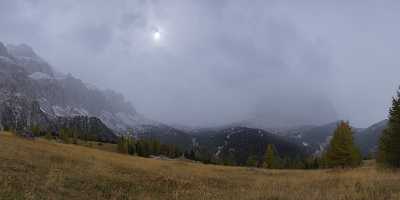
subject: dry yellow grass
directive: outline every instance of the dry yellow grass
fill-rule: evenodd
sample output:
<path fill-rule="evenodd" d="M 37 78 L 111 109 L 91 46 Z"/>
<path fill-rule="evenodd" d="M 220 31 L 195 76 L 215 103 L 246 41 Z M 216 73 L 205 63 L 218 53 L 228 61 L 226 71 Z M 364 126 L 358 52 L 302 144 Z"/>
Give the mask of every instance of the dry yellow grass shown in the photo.
<path fill-rule="evenodd" d="M 235 167 L 213 166 L 180 161 L 164 161 L 128 156 L 81 146 L 61 144 L 40 139 L 32 141 L 16 137 L 12 135 L 0 133 L 0 199 L 129 199 L 219 199 L 252 199 L 289 200 L 293 199 L 304 200 L 331 200 L 335 199 L 352 200 L 365 200 L 400 199 L 400 173 L 375 170 L 373 163 L 354 170 L 314 170 L 310 171 L 300 170 L 269 170 Z"/>

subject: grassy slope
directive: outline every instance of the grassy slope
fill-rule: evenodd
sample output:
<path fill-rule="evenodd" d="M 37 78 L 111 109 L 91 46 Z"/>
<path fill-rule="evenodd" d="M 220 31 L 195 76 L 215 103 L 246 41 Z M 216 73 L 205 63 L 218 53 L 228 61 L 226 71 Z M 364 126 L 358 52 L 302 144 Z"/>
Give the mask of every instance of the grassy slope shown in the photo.
<path fill-rule="evenodd" d="M 311 171 L 295 170 L 268 170 L 234 167 L 229 167 L 205 165 L 180 161 L 164 161 L 128 156 L 81 146 L 60 144 L 39 139 L 32 141 L 5 134 L 0 134 L 0 199 L 142 199 L 265 199 L 306 199 L 310 200 L 331 199 L 400 199 L 400 173 L 376 171 L 372 164 L 358 169 L 342 171 L 330 170 L 315 170 Z"/>

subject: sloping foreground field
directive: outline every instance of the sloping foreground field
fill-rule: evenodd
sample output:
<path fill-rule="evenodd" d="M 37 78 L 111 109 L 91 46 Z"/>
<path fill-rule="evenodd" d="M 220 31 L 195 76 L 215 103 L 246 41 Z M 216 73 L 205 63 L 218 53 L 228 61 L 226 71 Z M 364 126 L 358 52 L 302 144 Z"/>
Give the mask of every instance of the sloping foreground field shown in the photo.
<path fill-rule="evenodd" d="M 166 161 L 127 156 L 114 153 L 76 145 L 67 145 L 39 139 L 33 141 L 24 139 L 8 134 L 0 133 L 0 199 L 133 199 L 219 199 L 266 199 L 277 200 L 281 199 L 318 200 L 326 199 L 367 200 L 400 199 L 400 173 L 377 171 L 372 164 L 353 170 L 315 170 L 311 171 L 293 170 L 269 170 L 234 167 L 213 166 L 180 161 Z"/>

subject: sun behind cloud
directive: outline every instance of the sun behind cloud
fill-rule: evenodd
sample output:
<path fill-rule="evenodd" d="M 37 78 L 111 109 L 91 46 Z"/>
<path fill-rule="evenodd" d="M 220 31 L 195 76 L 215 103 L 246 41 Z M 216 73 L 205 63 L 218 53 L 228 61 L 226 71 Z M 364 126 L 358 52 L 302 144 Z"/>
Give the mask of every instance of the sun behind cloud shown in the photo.
<path fill-rule="evenodd" d="M 156 43 L 157 42 L 161 40 L 161 32 L 157 30 L 152 33 L 153 34 L 152 37 L 153 35 L 153 39 Z"/>

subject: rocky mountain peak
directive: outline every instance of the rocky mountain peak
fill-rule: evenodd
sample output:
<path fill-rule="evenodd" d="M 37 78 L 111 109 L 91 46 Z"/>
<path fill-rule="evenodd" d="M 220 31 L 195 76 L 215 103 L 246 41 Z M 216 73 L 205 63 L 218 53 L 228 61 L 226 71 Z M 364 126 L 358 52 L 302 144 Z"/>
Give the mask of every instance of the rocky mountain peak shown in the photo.
<path fill-rule="evenodd" d="M 51 77 L 55 76 L 54 75 L 54 72 L 51 66 L 44 60 L 37 55 L 31 47 L 25 44 L 16 45 L 10 44 L 8 44 L 5 48 L 9 55 L 8 57 L 14 60 L 19 66 L 23 67 L 26 72 L 30 74 L 39 73 L 43 73 Z"/>
<path fill-rule="evenodd" d="M 110 90 L 101 90 L 94 87 L 90 87 L 81 80 L 71 75 L 61 76 L 56 75 L 52 68 L 47 62 L 34 52 L 32 48 L 27 45 L 9 45 L 5 46 L 1 43 L 0 51 L 4 54 L 10 55 L 10 57 L 0 56 L 6 59 L 0 59 L 0 124 L 14 128 L 22 129 L 30 127 L 24 122 L 31 121 L 29 110 L 36 101 L 40 109 L 37 113 L 42 114 L 55 124 L 61 123 L 53 120 L 59 118 L 65 119 L 83 116 L 88 118 L 93 117 L 97 118 L 109 128 L 117 132 L 124 132 L 129 128 L 145 124 L 155 124 L 155 122 L 148 120 L 136 112 L 135 108 L 120 94 Z M 13 94 L 18 94 L 24 97 L 19 104 L 12 104 L 8 103 L 6 107 L 7 99 L 14 99 Z M 11 123 L 13 119 L 18 119 L 22 125 L 17 127 Z M 14 115 L 9 114 L 14 111 L 18 113 Z M 96 123 L 92 119 L 89 124 Z M 9 108 L 7 111 L 1 108 Z M 24 108 L 18 111 L 17 108 Z M 26 111 L 26 115 L 21 111 Z M 6 116 L 16 116 L 14 118 Z"/>
<path fill-rule="evenodd" d="M 25 44 L 16 45 L 8 44 L 7 47 L 8 50 L 11 55 L 18 57 L 24 57 L 35 58 L 39 58 L 35 52 L 34 52 L 33 48 Z"/>
<path fill-rule="evenodd" d="M 6 48 L 2 42 L 0 42 L 0 55 L 4 55 L 8 54 L 8 52 Z"/>
<path fill-rule="evenodd" d="M 0 43 L 0 56 L 5 57 L 9 58 L 7 59 L 12 59 L 12 57 L 9 52 L 5 45 L 1 42 Z"/>

